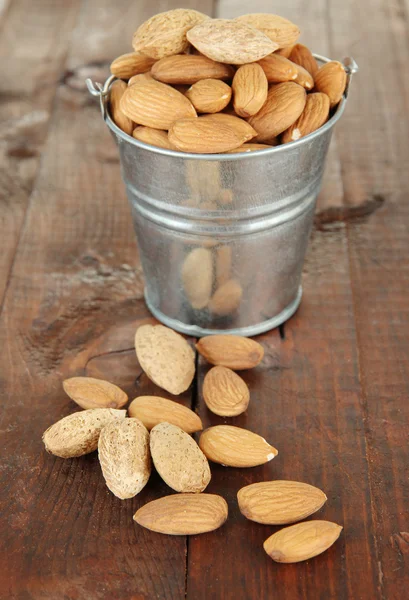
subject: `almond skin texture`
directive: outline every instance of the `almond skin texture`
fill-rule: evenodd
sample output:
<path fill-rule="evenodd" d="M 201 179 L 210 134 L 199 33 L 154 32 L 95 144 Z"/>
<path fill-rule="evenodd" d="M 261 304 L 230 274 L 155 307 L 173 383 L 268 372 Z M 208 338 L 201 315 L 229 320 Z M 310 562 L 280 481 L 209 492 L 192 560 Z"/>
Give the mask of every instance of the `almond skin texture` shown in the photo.
<path fill-rule="evenodd" d="M 307 70 L 314 79 L 319 69 L 318 63 L 309 49 L 303 44 L 297 43 L 292 47 L 291 52 L 289 56 L 290 60 L 295 63 Z"/>
<path fill-rule="evenodd" d="M 312 89 L 314 86 L 314 80 L 310 73 L 305 69 L 302 67 L 296 64 L 297 68 L 297 76 L 294 81 L 303 87 L 308 91 Z"/>
<path fill-rule="evenodd" d="M 186 36 L 187 31 L 209 17 L 197 11 L 189 9 L 175 9 L 169 11 L 156 14 L 145 22 L 138 28 L 133 37 L 132 45 L 135 51 L 141 52 L 147 56 L 157 59 L 181 53 L 187 49 L 188 43 Z"/>
<path fill-rule="evenodd" d="M 232 87 L 234 95 L 234 110 L 240 116 L 246 118 L 256 114 L 261 108 L 267 99 L 268 87 L 268 83 L 267 78 L 262 68 L 259 64 L 254 63 L 240 66 L 233 78 Z"/>
<path fill-rule="evenodd" d="M 63 387 L 68 396 L 81 407 L 85 409 L 96 408 L 121 408 L 128 402 L 128 395 L 115 385 L 107 381 L 88 377 L 73 377 L 63 381 Z"/>
<path fill-rule="evenodd" d="M 228 507 L 226 501 L 220 496 L 206 493 L 200 494 L 189 494 L 184 493 L 163 497 L 146 504 L 135 513 L 134 520 L 141 526 L 153 531 L 170 535 L 191 535 L 209 532 L 221 527 L 227 519 L 228 513 Z"/>
<path fill-rule="evenodd" d="M 290 81 L 296 79 L 298 72 L 298 66 L 293 63 L 285 57 L 275 54 L 273 54 L 259 61 L 258 63 L 262 68 L 269 83 L 278 83 Z"/>
<path fill-rule="evenodd" d="M 167 132 L 158 129 L 154 129 L 150 127 L 142 126 L 138 126 L 133 130 L 132 136 L 136 139 L 145 143 L 158 147 L 174 150 L 176 150 L 169 141 Z"/>
<path fill-rule="evenodd" d="M 218 63 L 204 56 L 196 55 L 177 55 L 162 59 L 153 66 L 151 72 L 153 77 L 157 80 L 165 83 L 174 84 L 186 84 L 191 85 L 201 80 L 210 78 L 219 80 L 228 79 L 232 79 L 235 70 L 229 65 Z"/>
<path fill-rule="evenodd" d="M 202 433 L 199 442 L 200 448 L 208 459 L 223 466 L 244 468 L 257 466 L 268 462 L 274 458 L 279 452 L 259 435 L 255 433 L 242 428 L 226 425 L 218 425 L 207 429 Z"/>
<path fill-rule="evenodd" d="M 125 499 L 133 497 L 141 491 L 148 481 L 151 473 L 151 462 L 149 444 L 149 434 L 146 428 L 138 419 L 128 418 L 108 425 L 101 432 L 98 444 L 98 456 L 104 478 L 107 486 L 114 495 L 121 499 Z"/>
<path fill-rule="evenodd" d="M 227 152 L 231 154 L 238 153 L 246 153 L 255 151 L 268 149 L 273 147 L 273 145 L 270 145 L 258 143 L 250 143 L 252 142 L 244 144 L 240 147 L 229 151 Z M 277 146 L 277 143 L 273 144 Z"/>
<path fill-rule="evenodd" d="M 187 390 L 193 379 L 195 372 L 194 352 L 184 338 L 173 330 L 161 325 L 143 325 L 137 329 L 135 337 L 135 347 L 138 360 L 146 375 L 155 383 L 172 394 L 177 395 Z"/>
<path fill-rule="evenodd" d="M 297 140 L 311 133 L 324 125 L 328 118 L 330 107 L 330 102 L 328 96 L 322 93 L 313 93 L 308 95 L 304 111 L 294 124 L 282 134 L 282 142 L 286 143 Z"/>
<path fill-rule="evenodd" d="M 110 67 L 111 73 L 120 79 L 129 79 L 133 76 L 148 72 L 151 68 L 155 61 L 156 60 L 135 52 L 122 55 L 117 58 L 112 62 Z"/>
<path fill-rule="evenodd" d="M 255 136 L 257 133 L 249 124 L 247 121 L 237 116 L 225 114 L 226 113 L 214 113 L 216 114 L 206 115 L 200 117 L 205 120 L 210 120 L 217 123 L 221 125 L 225 125 L 235 130 L 237 134 L 244 137 L 248 140 Z"/>
<path fill-rule="evenodd" d="M 129 79 L 128 84 L 128 86 L 130 86 L 143 81 L 152 81 L 153 79 L 152 74 L 151 76 L 150 72 L 146 72 L 146 73 L 135 75 Z"/>
<path fill-rule="evenodd" d="M 150 436 L 150 447 L 153 462 L 158 473 L 168 486 L 178 492 L 198 493 L 203 491 L 210 482 L 211 476 L 209 465 L 206 457 L 191 436 L 175 425 L 164 422 L 153 427 Z"/>
<path fill-rule="evenodd" d="M 260 111 L 248 120 L 257 132 L 257 142 L 264 142 L 280 134 L 291 126 L 296 121 L 303 111 L 306 103 L 306 93 L 303 87 L 293 82 L 287 82 L 274 85 L 270 88 L 266 102 Z"/>
<path fill-rule="evenodd" d="M 300 31 L 298 27 L 290 21 L 280 16 L 266 13 L 254 13 L 240 16 L 236 18 L 236 21 L 248 24 L 261 31 L 271 39 L 279 47 L 276 49 L 281 49 L 294 45 L 300 35 Z"/>
<path fill-rule="evenodd" d="M 330 100 L 331 108 L 338 104 L 342 97 L 346 87 L 347 77 L 344 67 L 340 62 L 334 61 L 327 63 L 321 67 L 315 77 L 315 91 L 327 94 Z"/>
<path fill-rule="evenodd" d="M 182 267 L 182 282 L 185 293 L 192 307 L 199 310 L 207 306 L 211 296 L 213 279 L 213 263 L 211 251 L 205 248 L 195 248 L 186 257 Z"/>
<path fill-rule="evenodd" d="M 241 285 L 235 279 L 231 279 L 218 287 L 214 293 L 208 304 L 208 309 L 214 314 L 220 316 L 226 316 L 235 312 L 239 307 L 241 302 L 243 291 Z"/>
<path fill-rule="evenodd" d="M 175 147 L 182 151 L 186 152 L 210 154 L 224 152 L 240 146 L 255 135 L 254 131 L 251 127 L 247 129 L 248 124 L 243 121 L 244 125 L 242 128 L 226 123 L 214 120 L 214 117 L 223 116 L 232 119 L 239 119 L 228 115 L 215 114 L 194 119 L 182 119 L 175 122 L 169 129 L 169 140 Z"/>
<path fill-rule="evenodd" d="M 243 413 L 247 409 L 250 398 L 249 390 L 246 384 L 240 376 L 230 369 L 220 366 L 215 366 L 206 374 L 203 384 L 203 397 L 208 408 L 214 413 L 221 416 L 236 416 Z"/>
<path fill-rule="evenodd" d="M 292 563 L 304 561 L 316 556 L 322 553 L 335 543 L 342 531 L 342 527 L 332 522 L 316 520 L 301 523 L 282 529 L 268 538 L 264 543 L 264 550 L 271 558 L 277 562 L 284 563 Z"/>
<path fill-rule="evenodd" d="M 251 339 L 239 336 L 227 335 L 222 334 L 209 336 L 200 339 L 196 345 L 196 349 L 210 364 L 228 367 L 233 370 L 242 370 L 252 368 L 256 366 L 262 361 L 264 354 L 264 349 L 260 344 Z"/>
<path fill-rule="evenodd" d="M 119 419 L 124 419 L 126 415 L 126 410 L 120 410 L 108 408 L 96 408 L 86 410 L 69 415 L 65 417 L 47 429 L 44 433 L 42 438 L 47 452 L 62 458 L 69 458 L 78 457 L 90 453 L 97 449 L 99 436 L 102 429 L 109 424 Z"/>
<path fill-rule="evenodd" d="M 194 412 L 188 408 L 176 402 L 161 397 L 151 396 L 140 396 L 132 401 L 128 410 L 130 416 L 139 419 L 149 431 L 155 426 L 162 422 L 167 422 L 177 426 L 189 434 L 202 430 L 203 426 L 200 417 Z"/>
<path fill-rule="evenodd" d="M 190 87 L 186 92 L 186 96 L 191 102 L 198 113 L 216 113 L 224 109 L 230 102 L 232 94 L 232 90 L 228 84 L 216 79 L 203 79 Z"/>
<path fill-rule="evenodd" d="M 172 124 L 179 119 L 196 116 L 196 111 L 188 99 L 182 94 L 168 85 L 154 80 L 146 80 L 127 87 L 121 99 L 120 106 L 121 111 L 130 119 L 136 123 L 157 129 L 168 130 Z"/>
<path fill-rule="evenodd" d="M 293 48 L 293 46 L 288 46 L 286 47 L 275 51 L 275 54 L 282 56 L 283 56 L 286 58 L 290 58 L 291 53 Z"/>
<path fill-rule="evenodd" d="M 213 60 L 224 63 L 239 65 L 254 62 L 273 52 L 278 48 L 277 44 L 273 42 L 262 32 L 242 22 L 236 20 L 218 19 L 210 19 L 197 25 L 187 33 L 187 37 L 190 43 L 204 55 Z"/>
<path fill-rule="evenodd" d="M 129 135 L 131 135 L 134 128 L 134 124 L 130 118 L 124 114 L 120 106 L 121 101 L 124 94 L 127 89 L 127 86 L 125 82 L 117 80 L 110 86 L 110 115 L 115 124 L 123 131 Z"/>
<path fill-rule="evenodd" d="M 294 523 L 304 519 L 317 511 L 325 504 L 327 497 L 322 491 L 315 487 L 301 482 L 276 480 L 255 483 L 242 488 L 237 494 L 239 507 L 242 514 L 248 519 L 262 524 L 279 525 Z"/>

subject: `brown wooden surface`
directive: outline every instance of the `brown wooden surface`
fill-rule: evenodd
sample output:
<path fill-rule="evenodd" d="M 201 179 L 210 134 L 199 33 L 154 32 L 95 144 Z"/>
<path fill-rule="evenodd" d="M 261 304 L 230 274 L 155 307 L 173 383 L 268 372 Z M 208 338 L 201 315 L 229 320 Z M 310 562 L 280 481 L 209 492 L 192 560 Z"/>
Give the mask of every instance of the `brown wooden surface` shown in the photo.
<path fill-rule="evenodd" d="M 0 478 L 0 598 L 24 600 L 181 599 L 403 599 L 409 586 L 408 332 L 409 247 L 408 169 L 409 151 L 409 4 L 384 0 L 284 2 L 237 0 L 144 3 L 121 0 L 3 0 L 0 4 L 0 200 L 2 251 L 0 255 L 1 439 Z M 280 450 L 277 459 L 262 467 L 242 471 L 215 466 L 209 491 L 221 493 L 229 503 L 230 517 L 223 529 L 190 539 L 161 536 L 135 526 L 131 516 L 140 505 L 169 491 L 156 475 L 139 497 L 126 501 L 117 500 L 105 487 L 95 455 L 64 461 L 45 454 L 40 434 L 51 423 L 76 409 L 61 389 L 61 379 L 80 373 L 112 379 L 132 395 L 159 392 L 139 369 L 132 346 L 135 327 L 150 317 L 142 299 L 143 281 L 115 147 L 83 85 L 86 75 L 102 81 L 112 58 L 128 49 L 136 25 L 155 12 L 182 5 L 225 17 L 256 11 L 274 11 L 302 25 L 304 41 L 317 52 L 339 59 L 352 54 L 362 69 L 353 83 L 350 101 L 333 140 L 303 278 L 304 298 L 299 312 L 282 328 L 260 337 L 267 353 L 264 363 L 244 376 L 252 389 L 249 411 L 232 421 L 260 433 Z M 290 478 L 311 483 L 325 490 L 329 501 L 316 517 L 332 520 L 344 526 L 340 540 L 324 555 L 297 565 L 276 565 L 263 553 L 262 542 L 275 528 L 249 523 L 238 512 L 235 493 L 242 485 L 266 478 Z M 198 411 L 206 424 L 224 422 L 205 409 L 199 388 L 207 368 L 200 360 L 197 381 L 181 400 Z"/>

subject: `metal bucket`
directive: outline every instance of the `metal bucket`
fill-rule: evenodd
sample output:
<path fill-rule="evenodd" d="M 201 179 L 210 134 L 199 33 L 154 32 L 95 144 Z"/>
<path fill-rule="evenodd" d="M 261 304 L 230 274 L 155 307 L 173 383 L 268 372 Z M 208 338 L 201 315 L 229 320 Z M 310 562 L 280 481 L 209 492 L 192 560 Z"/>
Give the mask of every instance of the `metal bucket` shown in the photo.
<path fill-rule="evenodd" d="M 103 86 L 86 81 L 90 92 L 99 96 L 103 117 L 119 145 L 122 173 L 131 207 L 145 279 L 145 299 L 150 310 L 160 321 L 178 331 L 195 336 L 224 333 L 252 336 L 278 326 L 290 317 L 299 306 L 302 293 L 300 282 L 305 255 L 313 221 L 314 210 L 323 175 L 325 160 L 333 128 L 344 111 L 351 75 L 357 71 L 357 64 L 351 59 L 344 59 L 348 80 L 345 95 L 331 119 L 319 130 L 297 141 L 269 149 L 250 153 L 203 155 L 182 153 L 147 145 L 123 133 L 112 121 L 107 109 L 110 85 L 115 78 L 111 76 Z M 315 55 L 319 62 L 329 62 L 327 58 Z"/>

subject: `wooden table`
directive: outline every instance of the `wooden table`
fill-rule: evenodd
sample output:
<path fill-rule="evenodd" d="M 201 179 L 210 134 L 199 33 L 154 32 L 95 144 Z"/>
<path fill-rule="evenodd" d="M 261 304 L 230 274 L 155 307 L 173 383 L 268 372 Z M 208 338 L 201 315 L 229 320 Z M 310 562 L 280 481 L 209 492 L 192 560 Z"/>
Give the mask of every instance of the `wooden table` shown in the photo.
<path fill-rule="evenodd" d="M 304 299 L 298 313 L 283 327 L 259 338 L 267 353 L 263 365 L 246 375 L 252 397 L 250 410 L 233 422 L 259 432 L 281 451 L 276 461 L 249 471 L 214 467 L 209 491 L 224 495 L 231 511 L 225 527 L 213 533 L 187 539 L 151 533 L 135 525 L 131 518 L 139 506 L 170 491 L 156 476 L 142 493 L 130 501 L 120 501 L 106 489 L 95 454 L 64 461 L 45 453 L 40 437 L 45 427 L 76 409 L 63 392 L 60 381 L 77 373 L 114 380 L 132 396 L 158 391 L 141 372 L 132 347 L 135 327 L 150 317 L 143 300 L 142 276 L 115 146 L 83 84 L 86 75 L 104 81 L 110 60 L 129 49 L 134 28 L 151 14 L 180 5 L 172 1 L 143 3 L 124 0 L 1 0 L 0 5 L 0 115 L 2 251 L 0 255 L 1 281 L 1 510 L 0 598 L 24 600 L 258 599 L 404 599 L 409 585 L 408 339 L 409 233 L 409 86 L 408 3 L 383 0 L 286 2 L 191 0 L 182 4 L 226 18 L 247 12 L 273 10 L 301 24 L 305 41 L 317 52 L 339 59 L 352 54 L 362 69 L 354 81 L 349 104 L 333 141 L 304 274 Z M 320 557 L 295 565 L 276 565 L 265 555 L 261 544 L 275 529 L 246 521 L 237 510 L 236 491 L 247 483 L 272 478 L 306 481 L 326 491 L 329 502 L 315 517 L 342 523 L 344 530 L 337 544 Z M 200 361 L 196 385 L 181 400 L 197 409 L 206 425 L 223 421 L 204 409 L 200 391 L 206 366 Z"/>

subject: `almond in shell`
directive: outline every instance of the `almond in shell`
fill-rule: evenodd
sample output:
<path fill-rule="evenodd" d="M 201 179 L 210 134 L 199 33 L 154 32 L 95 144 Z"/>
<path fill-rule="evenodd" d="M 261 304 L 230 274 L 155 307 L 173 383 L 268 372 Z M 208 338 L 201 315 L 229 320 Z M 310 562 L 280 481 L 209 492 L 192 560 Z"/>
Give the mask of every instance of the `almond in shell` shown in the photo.
<path fill-rule="evenodd" d="M 318 64 L 316 60 L 310 50 L 304 44 L 297 43 L 291 48 L 291 52 L 289 56 L 290 60 L 295 63 L 307 70 L 314 79 L 319 69 Z"/>
<path fill-rule="evenodd" d="M 115 124 L 123 131 L 129 135 L 132 135 L 134 125 L 131 118 L 130 118 L 121 110 L 120 103 L 122 98 L 127 88 L 125 81 L 117 80 L 110 86 L 110 115 Z"/>
<path fill-rule="evenodd" d="M 236 21 L 247 24 L 261 31 L 273 41 L 278 47 L 278 49 L 286 48 L 295 44 L 300 35 L 300 30 L 294 23 L 280 16 L 266 13 L 254 13 L 240 16 L 236 18 Z"/>
<path fill-rule="evenodd" d="M 205 56 L 197 55 L 175 55 L 159 60 L 151 69 L 152 76 L 157 80 L 165 83 L 174 84 L 186 84 L 191 85 L 203 79 L 219 79 L 217 80 L 231 79 L 234 74 L 234 70 L 232 66 L 213 61 Z"/>
<path fill-rule="evenodd" d="M 63 381 L 63 386 L 64 390 L 71 399 L 84 409 L 97 408 L 121 408 L 128 402 L 128 395 L 115 385 L 107 381 L 90 377 L 73 377 Z"/>
<path fill-rule="evenodd" d="M 257 62 L 262 68 L 269 83 L 279 83 L 294 80 L 297 78 L 298 70 L 298 66 L 293 63 L 288 59 L 278 54 L 272 54 Z"/>
<path fill-rule="evenodd" d="M 207 429 L 202 433 L 199 442 L 200 448 L 208 459 L 223 466 L 244 468 L 257 466 L 268 462 L 274 458 L 279 452 L 272 446 L 261 436 L 251 431 L 238 427 L 227 425 L 218 425 Z"/>
<path fill-rule="evenodd" d="M 170 535 L 191 535 L 204 533 L 215 530 L 224 524 L 228 515 L 228 507 L 226 501 L 220 496 L 206 493 L 198 494 L 190 494 L 182 493 L 160 498 L 149 503 L 140 508 L 134 516 L 134 520 L 140 525 L 152 531 Z"/>
<path fill-rule="evenodd" d="M 343 65 L 337 61 L 333 61 L 325 64 L 319 69 L 315 77 L 315 91 L 323 93 L 329 97 L 331 108 L 337 105 L 341 99 L 345 90 L 347 80 L 347 76 Z"/>
<path fill-rule="evenodd" d="M 240 116 L 245 118 L 256 114 L 261 108 L 267 99 L 268 87 L 268 83 L 267 78 L 261 66 L 256 63 L 240 66 L 233 78 L 232 87 L 234 95 L 234 110 Z"/>
<path fill-rule="evenodd" d="M 148 481 L 151 473 L 151 462 L 149 446 L 149 434 L 146 428 L 138 419 L 128 418 L 110 424 L 101 431 L 98 444 L 98 456 L 104 478 L 108 487 L 114 495 L 121 499 L 127 499 L 133 497 L 141 491 Z"/>
<path fill-rule="evenodd" d="M 133 131 L 132 136 L 136 139 L 143 142 L 154 146 L 168 149 L 175 150 L 169 140 L 167 132 L 165 131 L 144 126 L 137 126 Z"/>
<path fill-rule="evenodd" d="M 294 563 L 307 560 L 320 554 L 327 550 L 339 537 L 343 527 L 331 522 L 319 520 L 313 520 L 304 522 L 282 529 L 271 536 L 264 542 L 264 550 L 271 558 L 277 562 L 284 563 Z"/>
<path fill-rule="evenodd" d="M 138 360 L 143 370 L 152 381 L 172 394 L 178 395 L 189 388 L 195 373 L 195 354 L 185 339 L 178 333 L 162 325 L 142 325 L 137 329 L 135 337 L 135 347 Z"/>
<path fill-rule="evenodd" d="M 294 481 L 287 481 L 278 480 L 274 481 L 267 481 L 251 484 L 239 490 L 237 497 L 241 513 L 248 519 L 262 524 L 279 525 L 294 523 L 304 519 L 317 511 L 325 504 L 327 497 L 321 490 L 308 484 Z"/>
<path fill-rule="evenodd" d="M 329 97 L 325 94 L 316 92 L 308 95 L 304 110 L 301 115 L 291 127 L 282 134 L 282 142 L 286 143 L 297 140 L 313 132 L 325 124 L 329 116 L 330 104 Z"/>
<path fill-rule="evenodd" d="M 251 339 L 240 336 L 236 336 L 224 334 L 208 336 L 200 339 L 196 346 L 199 353 L 211 364 L 224 366 L 234 370 L 242 370 L 252 368 L 256 366 L 262 361 L 264 354 L 264 349 L 259 343 Z"/>
<path fill-rule="evenodd" d="M 178 427 L 169 423 L 163 422 L 152 428 L 150 435 L 150 446 L 152 458 L 156 469 L 163 480 L 173 489 L 178 492 L 187 492 L 198 493 L 203 491 L 210 482 L 211 476 L 209 465 L 206 457 L 191 436 Z"/>
<path fill-rule="evenodd" d="M 208 309 L 214 314 L 220 316 L 226 316 L 232 314 L 239 308 L 242 298 L 243 290 L 239 282 L 234 279 L 230 279 L 218 287 L 211 298 L 208 304 Z"/>
<path fill-rule="evenodd" d="M 136 52 L 120 55 L 119 57 L 112 62 L 110 67 L 111 73 L 120 79 L 129 79 L 135 75 L 148 72 L 151 68 L 155 61 L 155 60 Z"/>
<path fill-rule="evenodd" d="M 204 379 L 202 393 L 203 391 L 203 397 L 208 408 L 214 413 L 221 416 L 236 416 L 243 413 L 247 408 L 249 403 L 250 397 L 249 389 L 243 379 L 232 370 L 221 366 L 215 366 L 209 370 Z"/>
<path fill-rule="evenodd" d="M 189 434 L 202 430 L 203 426 L 200 417 L 193 411 L 181 404 L 161 397 L 153 396 L 140 396 L 132 401 L 128 410 L 130 416 L 139 419 L 149 431 L 155 426 L 162 422 L 167 422 L 177 426 Z"/>
<path fill-rule="evenodd" d="M 204 79 L 192 85 L 186 92 L 186 96 L 191 102 L 198 113 L 216 113 L 224 109 L 230 102 L 232 94 L 232 89 L 225 82 L 215 79 Z"/>

